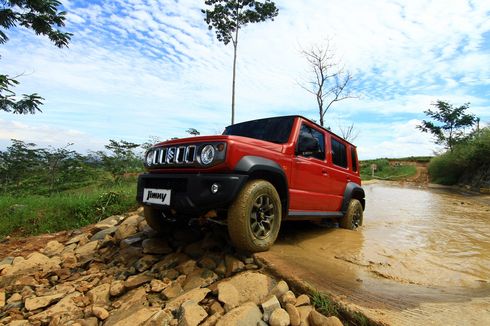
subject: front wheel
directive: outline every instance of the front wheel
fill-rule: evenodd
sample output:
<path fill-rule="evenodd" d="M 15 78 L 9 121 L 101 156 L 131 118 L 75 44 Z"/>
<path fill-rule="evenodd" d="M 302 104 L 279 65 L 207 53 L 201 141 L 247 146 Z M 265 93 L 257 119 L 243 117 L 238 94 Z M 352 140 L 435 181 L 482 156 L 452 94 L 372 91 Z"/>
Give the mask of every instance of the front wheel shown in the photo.
<path fill-rule="evenodd" d="M 340 220 L 340 227 L 346 229 L 354 230 L 361 226 L 363 222 L 363 209 L 362 205 L 359 200 L 355 199 L 351 199 L 349 203 L 348 208 L 344 216 Z"/>
<path fill-rule="evenodd" d="M 281 218 L 282 210 L 280 198 L 274 186 L 266 180 L 252 180 L 245 185 L 231 206 L 228 211 L 228 230 L 232 243 L 237 248 L 249 252 L 258 252 L 268 250 L 274 243 L 278 235 L 281 223 Z"/>

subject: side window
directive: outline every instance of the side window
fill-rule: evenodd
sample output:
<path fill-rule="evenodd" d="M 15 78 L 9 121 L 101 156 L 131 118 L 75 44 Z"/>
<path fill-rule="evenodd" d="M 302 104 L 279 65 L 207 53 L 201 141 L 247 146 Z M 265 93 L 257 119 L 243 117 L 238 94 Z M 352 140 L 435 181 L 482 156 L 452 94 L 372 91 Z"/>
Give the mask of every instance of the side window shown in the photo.
<path fill-rule="evenodd" d="M 335 165 L 345 168 L 347 168 L 348 164 L 347 163 L 347 157 L 346 146 L 332 137 L 331 139 L 332 145 L 332 160 Z"/>
<path fill-rule="evenodd" d="M 315 129 L 308 126 L 304 124 L 302 124 L 298 141 L 297 147 L 298 151 L 298 155 L 306 157 L 313 157 L 321 160 L 325 160 L 325 147 L 324 134 Z"/>
<path fill-rule="evenodd" d="M 355 148 L 352 147 L 351 149 L 351 153 L 352 169 L 355 173 L 356 172 L 358 171 L 357 161 L 357 157 Z"/>

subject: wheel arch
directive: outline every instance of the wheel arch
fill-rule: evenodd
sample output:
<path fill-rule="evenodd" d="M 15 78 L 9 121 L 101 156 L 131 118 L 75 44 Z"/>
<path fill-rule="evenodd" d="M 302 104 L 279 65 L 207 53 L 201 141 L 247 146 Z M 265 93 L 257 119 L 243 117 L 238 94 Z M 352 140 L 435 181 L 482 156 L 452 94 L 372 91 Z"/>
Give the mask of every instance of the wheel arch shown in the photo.
<path fill-rule="evenodd" d="M 284 171 L 278 163 L 272 160 L 256 156 L 244 156 L 237 164 L 234 170 L 239 173 L 243 173 L 249 175 L 248 180 L 253 180 L 262 179 L 271 183 L 277 191 L 281 200 L 282 211 L 282 215 L 284 218 L 287 214 L 289 202 L 289 194 L 287 177 Z"/>
<path fill-rule="evenodd" d="M 362 187 L 358 184 L 353 182 L 349 182 L 346 186 L 344 193 L 341 211 L 345 214 L 347 210 L 349 203 L 351 199 L 355 199 L 359 200 L 363 208 L 364 211 L 365 207 L 365 193 Z"/>

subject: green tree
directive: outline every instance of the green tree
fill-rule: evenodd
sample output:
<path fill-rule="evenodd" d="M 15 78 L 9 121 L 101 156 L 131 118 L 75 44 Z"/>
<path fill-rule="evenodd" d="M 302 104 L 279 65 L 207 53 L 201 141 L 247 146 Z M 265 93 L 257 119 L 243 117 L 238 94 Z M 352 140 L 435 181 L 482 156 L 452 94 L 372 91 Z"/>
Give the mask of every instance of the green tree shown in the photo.
<path fill-rule="evenodd" d="M 110 139 L 109 144 L 104 147 L 112 153 L 108 154 L 102 151 L 96 152 L 101 158 L 104 168 L 111 173 L 115 181 L 119 181 L 120 179 L 125 173 L 141 171 L 143 168 L 142 161 L 134 151 L 134 150 L 141 145 L 122 140 L 117 141 Z"/>
<path fill-rule="evenodd" d="M 205 16 L 205 20 L 210 30 L 214 27 L 218 41 L 223 42 L 226 46 L 231 41 L 234 47 L 233 66 L 232 89 L 232 105 L 231 124 L 234 124 L 235 106 L 235 88 L 236 66 L 237 50 L 239 29 L 245 26 L 249 23 L 256 23 L 265 21 L 269 19 L 274 20 L 272 19 L 279 14 L 274 2 L 267 0 L 263 2 L 251 0 L 206 0 L 205 3 L 211 9 L 201 9 Z"/>
<path fill-rule="evenodd" d="M 4 187 L 4 192 L 9 184 L 15 187 L 18 187 L 37 171 L 42 168 L 42 155 L 34 143 L 28 143 L 18 140 L 12 139 L 12 144 L 4 152 L 0 152 L 0 172 L 1 182 Z"/>
<path fill-rule="evenodd" d="M 65 15 L 65 11 L 59 11 L 60 1 L 56 0 L 0 0 L 0 44 L 6 43 L 9 39 L 6 33 L 7 30 L 19 26 L 32 30 L 38 35 L 45 35 L 59 48 L 67 47 L 72 34 L 59 30 L 58 27 L 64 27 Z M 44 99 L 39 94 L 35 93 L 29 95 L 23 94 L 21 99 L 16 98 L 16 93 L 11 89 L 20 83 L 15 79 L 20 76 L 11 77 L 5 74 L 0 74 L 0 111 L 12 112 L 19 114 L 33 114 L 37 111 L 41 112 L 40 107 Z"/>
<path fill-rule="evenodd" d="M 193 128 L 189 128 L 185 131 L 189 134 L 193 136 L 197 136 L 201 134 L 200 133 L 197 129 Z"/>
<path fill-rule="evenodd" d="M 454 145 L 466 139 L 465 129 L 474 125 L 476 121 L 475 115 L 464 113 L 469 107 L 469 103 L 466 103 L 461 106 L 456 107 L 446 102 L 439 100 L 431 104 L 436 110 L 429 109 L 424 112 L 432 121 L 423 120 L 421 124 L 416 127 L 423 132 L 432 134 L 435 138 L 436 143 L 442 145 L 451 151 L 453 150 Z"/>

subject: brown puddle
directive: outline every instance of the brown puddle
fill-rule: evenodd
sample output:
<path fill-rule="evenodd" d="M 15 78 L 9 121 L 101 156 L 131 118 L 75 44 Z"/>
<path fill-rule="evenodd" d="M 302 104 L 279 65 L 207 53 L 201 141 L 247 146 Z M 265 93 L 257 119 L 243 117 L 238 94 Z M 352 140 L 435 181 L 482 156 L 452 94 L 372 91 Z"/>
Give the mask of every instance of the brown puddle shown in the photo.
<path fill-rule="evenodd" d="M 367 202 L 363 227 L 356 232 L 335 228 L 322 228 L 309 223 L 291 223 L 284 225 L 278 241 L 270 251 L 259 255 L 278 269 L 280 273 L 293 275 L 304 280 L 319 289 L 335 295 L 347 304 L 359 309 L 374 319 L 391 324 L 410 324 L 422 322 L 432 324 L 490 324 L 490 197 L 464 195 L 442 190 L 432 190 L 402 187 L 383 184 L 373 184 L 365 186 Z"/>

